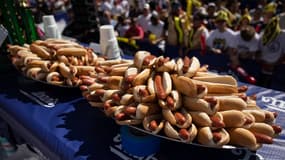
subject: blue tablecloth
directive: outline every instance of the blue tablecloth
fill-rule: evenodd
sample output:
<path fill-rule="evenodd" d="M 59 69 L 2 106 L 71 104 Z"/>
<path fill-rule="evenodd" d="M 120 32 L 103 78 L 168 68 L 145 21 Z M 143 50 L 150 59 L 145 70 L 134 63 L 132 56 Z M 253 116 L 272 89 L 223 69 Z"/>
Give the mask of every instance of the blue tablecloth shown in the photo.
<path fill-rule="evenodd" d="M 119 126 L 111 119 L 106 117 L 103 112 L 95 108 L 90 107 L 86 100 L 81 97 L 79 89 L 61 88 L 30 81 L 15 73 L 8 73 L 0 76 L 1 81 L 0 86 L 0 116 L 6 120 L 28 143 L 32 143 L 51 159 L 74 160 L 80 160 L 87 159 L 91 160 L 98 159 L 140 159 L 145 160 L 166 159 L 208 159 L 260 159 L 281 160 L 285 159 L 285 135 L 284 130 L 278 139 L 275 139 L 274 145 L 264 145 L 256 154 L 245 150 L 224 150 L 211 148 L 201 147 L 164 140 L 161 143 L 161 149 L 157 154 L 142 158 L 131 156 L 123 151 L 120 141 Z M 249 86 L 249 95 L 253 94 L 257 94 L 257 103 L 262 107 L 279 113 L 276 123 L 285 127 L 285 94 L 281 92 L 253 86 Z M 52 98 L 59 98 L 56 106 L 52 108 L 45 108 L 33 102 L 28 98 L 19 92 L 19 89 L 36 92 L 43 91 Z"/>

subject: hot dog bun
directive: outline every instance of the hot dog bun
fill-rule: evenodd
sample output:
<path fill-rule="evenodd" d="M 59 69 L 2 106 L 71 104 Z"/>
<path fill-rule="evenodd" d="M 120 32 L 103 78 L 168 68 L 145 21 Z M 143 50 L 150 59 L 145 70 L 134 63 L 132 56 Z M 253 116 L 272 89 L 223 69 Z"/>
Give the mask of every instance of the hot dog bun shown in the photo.
<path fill-rule="evenodd" d="M 209 127 L 203 127 L 199 129 L 197 137 L 198 142 L 205 145 L 210 146 L 221 146 L 229 143 L 230 139 L 230 137 L 227 131 L 224 129 L 223 128 L 219 129 L 213 130 Z"/>
<path fill-rule="evenodd" d="M 227 130 L 230 136 L 230 140 L 229 144 L 236 145 L 248 148 L 251 150 L 256 150 L 261 147 L 261 144 L 259 143 L 257 143 L 256 139 L 253 133 L 246 129 L 242 128 L 231 128 Z"/>

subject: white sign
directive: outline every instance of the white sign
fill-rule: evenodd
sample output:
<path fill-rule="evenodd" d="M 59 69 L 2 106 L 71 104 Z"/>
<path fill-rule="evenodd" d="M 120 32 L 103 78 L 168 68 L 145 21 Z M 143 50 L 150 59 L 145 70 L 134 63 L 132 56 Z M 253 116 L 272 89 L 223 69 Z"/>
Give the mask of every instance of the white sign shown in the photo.
<path fill-rule="evenodd" d="M 267 107 L 273 109 L 277 110 L 281 112 L 285 112 L 285 101 L 277 99 L 273 97 L 268 97 L 262 96 L 261 99 L 261 101 L 265 103 Z"/>

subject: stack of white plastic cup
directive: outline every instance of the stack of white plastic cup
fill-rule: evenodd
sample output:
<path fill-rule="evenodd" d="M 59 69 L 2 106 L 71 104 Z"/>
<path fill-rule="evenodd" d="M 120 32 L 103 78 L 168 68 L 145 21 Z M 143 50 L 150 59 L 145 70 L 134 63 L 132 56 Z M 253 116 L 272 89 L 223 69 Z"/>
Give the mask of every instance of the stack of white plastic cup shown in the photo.
<path fill-rule="evenodd" d="M 103 55 L 107 57 L 109 59 L 119 59 L 120 57 L 120 51 L 117 40 L 115 35 L 114 28 L 112 25 L 104 25 L 100 27 L 100 47 Z"/>
<path fill-rule="evenodd" d="M 55 19 L 53 15 L 46 15 L 44 16 L 43 17 L 43 21 L 44 27 L 45 37 L 48 38 L 60 38 L 60 33 L 59 35 L 58 27 L 56 23 Z"/>

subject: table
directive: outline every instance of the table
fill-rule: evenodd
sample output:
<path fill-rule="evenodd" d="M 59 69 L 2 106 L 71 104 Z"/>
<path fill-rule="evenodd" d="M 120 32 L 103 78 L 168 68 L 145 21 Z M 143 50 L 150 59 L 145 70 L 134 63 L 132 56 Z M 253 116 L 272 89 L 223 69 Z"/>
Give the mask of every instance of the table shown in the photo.
<path fill-rule="evenodd" d="M 111 119 L 106 117 L 103 112 L 95 108 L 90 107 L 87 101 L 81 97 L 81 93 L 78 89 L 66 88 L 61 88 L 27 80 L 17 73 L 11 72 L 0 75 L 1 82 L 0 85 L 0 116 L 11 125 L 14 131 L 20 135 L 29 143 L 36 147 L 50 159 L 55 160 L 76 160 L 113 159 L 129 159 L 152 160 L 161 159 L 165 160 L 172 159 L 220 159 L 260 159 L 281 160 L 285 158 L 285 135 L 284 130 L 279 138 L 275 140 L 274 145 L 265 145 L 255 154 L 246 150 L 222 150 L 211 148 L 201 147 L 164 140 L 161 143 L 161 149 L 157 154 L 146 157 L 137 157 L 129 155 L 123 151 L 120 141 L 119 126 Z M 279 113 L 276 123 L 285 127 L 285 94 L 281 92 L 267 89 L 255 86 L 249 86 L 248 95 L 257 93 L 257 103 L 263 108 L 275 111 Z M 19 92 L 19 89 L 30 92 L 43 92 L 52 99 L 58 99 L 55 107 L 51 108 L 45 108 L 34 102 Z"/>

